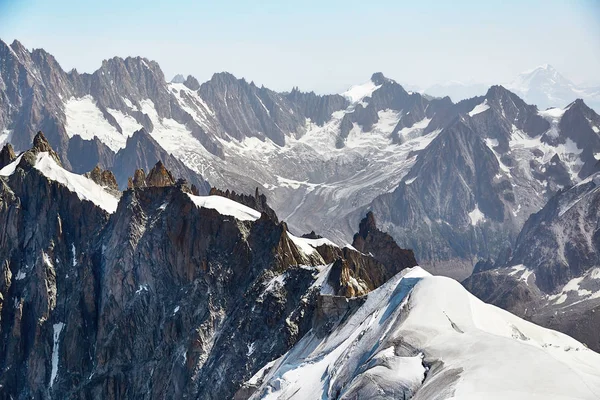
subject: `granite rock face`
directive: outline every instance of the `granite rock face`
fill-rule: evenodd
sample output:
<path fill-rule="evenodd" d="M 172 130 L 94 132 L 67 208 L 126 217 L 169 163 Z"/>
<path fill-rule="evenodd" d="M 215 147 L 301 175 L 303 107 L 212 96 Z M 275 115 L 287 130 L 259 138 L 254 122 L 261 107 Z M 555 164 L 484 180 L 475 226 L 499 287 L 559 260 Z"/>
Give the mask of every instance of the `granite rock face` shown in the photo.
<path fill-rule="evenodd" d="M 600 350 L 599 322 L 595 315 L 600 306 L 597 294 L 600 289 L 599 275 L 600 255 L 600 198 L 598 190 L 600 176 L 596 172 L 580 183 L 555 195 L 544 208 L 530 217 L 518 236 L 514 250 L 509 259 L 500 258 L 485 268 L 481 268 L 462 283 L 467 289 L 482 299 L 529 319 L 538 324 L 567 333 L 583 342 L 596 351 Z"/>
<path fill-rule="evenodd" d="M 152 169 L 151 169 L 146 178 L 146 186 L 151 186 L 160 187 L 171 186 L 175 184 L 175 180 L 171 172 L 167 170 L 163 163 L 159 160 Z"/>
<path fill-rule="evenodd" d="M 379 286 L 403 267 L 397 263 L 391 267 L 371 256 L 349 248 L 342 249 L 322 239 L 297 238 L 290 234 L 286 224 L 276 220 L 263 195 L 242 196 L 229 193 L 229 200 L 214 190 L 212 198 L 221 198 L 227 209 L 200 207 L 183 184 L 173 181 L 171 173 L 159 162 L 147 176 L 140 170 L 133 186 L 121 195 L 117 209 L 111 215 L 66 186 L 48 178 L 36 166 L 36 155 L 49 149 L 41 133 L 11 175 L 0 177 L 0 364 L 2 393 L 10 398 L 178 398 L 187 397 L 213 399 L 232 398 L 244 382 L 270 361 L 283 354 L 311 328 L 323 283 L 327 281 L 337 294 L 349 296 L 362 295 Z M 247 219 L 224 214 L 243 206 L 236 199 L 262 207 L 262 215 Z M 88 174 L 89 180 L 115 191 L 115 177 L 97 167 Z M 381 248 L 377 253 L 382 260 L 390 259 Z M 367 235 L 378 234 L 372 226 Z"/>
<path fill-rule="evenodd" d="M 0 152 L 0 169 L 4 167 L 12 162 L 17 158 L 14 152 L 12 145 L 11 146 L 10 143 L 4 146 Z"/>
<path fill-rule="evenodd" d="M 113 192 L 119 192 L 119 188 L 115 178 L 112 172 L 107 170 L 102 170 L 99 166 L 95 166 L 93 170 L 85 174 L 84 175 L 96 183 L 108 189 L 109 189 Z"/>
<path fill-rule="evenodd" d="M 368 212 L 366 216 L 360 223 L 358 233 L 354 235 L 352 246 L 362 253 L 369 254 L 386 266 L 388 270 L 395 274 L 405 268 L 412 267 L 418 265 L 412 250 L 401 249 L 396 243 L 391 236 L 386 233 L 379 230 L 376 225 L 375 218 L 372 212 Z"/>

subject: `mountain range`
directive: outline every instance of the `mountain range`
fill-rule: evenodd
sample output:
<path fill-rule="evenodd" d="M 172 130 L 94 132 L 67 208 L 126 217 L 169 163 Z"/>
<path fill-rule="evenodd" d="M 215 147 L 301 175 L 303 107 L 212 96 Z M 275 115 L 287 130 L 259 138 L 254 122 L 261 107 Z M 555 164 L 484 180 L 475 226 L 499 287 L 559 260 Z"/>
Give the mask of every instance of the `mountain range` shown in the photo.
<path fill-rule="evenodd" d="M 353 87 L 341 95 L 318 95 L 294 89 L 281 94 L 226 73 L 215 74 L 210 81 L 201 84 L 192 76 L 167 83 L 158 64 L 141 57 L 105 60 L 99 70 L 89 75 L 63 71 L 52 56 L 39 48 L 30 52 L 16 40 L 11 46 L 1 43 L 2 81 L 0 122 L 5 139 L 18 151 L 23 151 L 39 129 L 43 130 L 67 169 L 82 174 L 97 165 L 113 172 L 121 189 L 125 187 L 130 170 L 151 167 L 159 158 L 174 172 L 207 193 L 210 185 L 249 194 L 261 187 L 278 213 L 298 234 L 318 228 L 336 243 L 347 244 L 360 217 L 370 209 L 377 210 L 381 225 L 404 245 L 413 247 L 422 266 L 460 278 L 467 277 L 478 258 L 493 258 L 512 244 L 529 214 L 539 210 L 557 190 L 578 182 L 593 170 L 600 150 L 596 131 L 600 125 L 597 114 L 579 100 L 564 108 L 539 111 L 502 86 L 492 86 L 485 95 L 454 103 L 448 98 L 433 98 L 410 91 L 378 72 L 366 83 Z M 441 184 L 445 174 L 457 177 L 459 190 L 449 191 Z M 445 160 L 439 156 L 448 145 L 456 146 L 456 160 Z M 437 176 L 435 180 L 417 178 Z"/>
<path fill-rule="evenodd" d="M 189 184 L 178 180 L 159 161 L 142 180 L 142 170 L 135 171 L 129 189 L 119 192 L 114 175 L 106 170 L 83 176 L 67 171 L 41 131 L 35 136 L 31 148 L 17 155 L 7 144 L 2 151 L 0 221 L 1 258 L 0 273 L 0 392 L 3 398 L 200 398 L 205 399 L 364 398 L 504 398 L 508 392 L 513 399 L 550 398 L 595 399 L 600 391 L 600 355 L 566 335 L 534 325 L 496 307 L 484 304 L 453 279 L 432 276 L 417 266 L 413 252 L 399 248 L 390 236 L 378 229 L 373 212 L 363 218 L 351 244 L 342 248 L 314 233 L 295 237 L 259 196 L 237 194 L 227 191 L 198 196 Z"/>
<path fill-rule="evenodd" d="M 460 101 L 413 92 L 380 73 L 340 94 L 320 95 L 295 88 L 281 93 L 222 72 L 205 82 L 179 75 L 168 83 L 158 63 L 141 57 L 109 58 L 92 74 L 64 71 L 48 52 L 0 41 L 0 242 L 0 335 L 0 388 L 14 398 L 163 398 L 293 398 L 308 390 L 314 398 L 506 398 L 533 398 L 525 371 L 545 367 L 536 385 L 557 397 L 599 398 L 600 340 L 598 191 L 600 164 L 600 116 L 580 98 L 554 108 L 539 107 L 520 97 L 543 95 L 566 100 L 571 94 L 543 84 L 549 80 L 566 87 L 570 84 L 548 66 L 521 76 L 518 86 L 493 85 L 478 95 Z M 476 384 L 492 370 L 499 379 L 498 390 Z M 482 364 L 459 349 L 481 348 Z M 474 298 L 466 289 L 483 301 L 508 310 L 519 318 Z M 572 338 L 527 322 L 568 333 Z M 560 387 L 552 377 L 565 376 Z M 505 350 L 512 356 L 500 361 Z"/>

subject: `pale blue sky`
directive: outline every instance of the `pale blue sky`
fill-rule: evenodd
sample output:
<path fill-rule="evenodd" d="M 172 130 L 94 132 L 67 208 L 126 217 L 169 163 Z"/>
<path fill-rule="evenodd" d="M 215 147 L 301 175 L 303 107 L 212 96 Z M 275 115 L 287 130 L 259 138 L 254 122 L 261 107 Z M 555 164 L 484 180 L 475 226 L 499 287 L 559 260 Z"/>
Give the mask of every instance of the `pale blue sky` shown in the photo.
<path fill-rule="evenodd" d="M 192 74 L 202 81 L 209 79 L 212 73 L 225 70 L 277 90 L 286 90 L 297 84 L 302 90 L 314 90 L 321 93 L 341 91 L 349 85 L 366 81 L 374 71 L 379 71 L 401 82 L 422 86 L 453 80 L 493 83 L 509 81 L 520 72 L 548 62 L 575 82 L 600 82 L 600 0 L 564 1 L 555 0 L 403 1 L 395 0 L 295 1 L 170 1 L 110 0 L 95 2 L 76 0 L 0 0 L 0 38 L 9 43 L 16 38 L 29 48 L 42 47 L 54 54 L 65 70 L 75 67 L 80 71 L 91 72 L 98 68 L 102 60 L 114 56 L 141 55 L 158 61 L 169 80 L 175 73 Z"/>

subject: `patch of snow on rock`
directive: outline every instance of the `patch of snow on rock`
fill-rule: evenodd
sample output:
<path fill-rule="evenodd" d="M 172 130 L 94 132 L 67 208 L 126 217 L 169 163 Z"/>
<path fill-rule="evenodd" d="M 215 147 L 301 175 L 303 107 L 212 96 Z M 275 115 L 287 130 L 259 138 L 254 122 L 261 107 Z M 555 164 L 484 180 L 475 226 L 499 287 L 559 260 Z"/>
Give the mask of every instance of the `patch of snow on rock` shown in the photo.
<path fill-rule="evenodd" d="M 60 334 L 65 325 L 65 324 L 61 322 L 53 325 L 53 337 L 52 360 L 52 365 L 50 383 L 50 387 L 52 387 L 54 383 L 58 373 L 59 357 L 59 342 Z"/>
<path fill-rule="evenodd" d="M 241 221 L 254 221 L 260 218 L 261 214 L 260 212 L 244 205 L 222 196 L 215 195 L 205 196 L 196 196 L 188 193 L 189 198 L 200 208 L 214 209 L 222 215 L 231 216 Z"/>
<path fill-rule="evenodd" d="M 471 212 L 468 213 L 468 214 L 471 221 L 471 226 L 475 226 L 479 223 L 484 221 L 485 219 L 485 215 L 479 209 L 477 203 L 475 207 Z"/>
<path fill-rule="evenodd" d="M 0 176 L 8 176 L 12 175 L 15 171 L 22 157 L 22 153 L 13 161 L 1 169 L 0 170 Z"/>
<path fill-rule="evenodd" d="M 468 114 L 470 117 L 474 117 L 473 116 L 481 113 L 490 109 L 490 107 L 487 103 L 487 98 L 484 102 L 474 107 Z"/>
<path fill-rule="evenodd" d="M 363 99 L 372 95 L 372 93 L 381 87 L 381 85 L 376 85 L 372 81 L 368 81 L 368 82 L 361 85 L 355 85 L 351 87 L 346 91 L 342 93 L 342 96 L 346 97 L 349 101 L 353 103 L 357 103 L 363 100 Z"/>

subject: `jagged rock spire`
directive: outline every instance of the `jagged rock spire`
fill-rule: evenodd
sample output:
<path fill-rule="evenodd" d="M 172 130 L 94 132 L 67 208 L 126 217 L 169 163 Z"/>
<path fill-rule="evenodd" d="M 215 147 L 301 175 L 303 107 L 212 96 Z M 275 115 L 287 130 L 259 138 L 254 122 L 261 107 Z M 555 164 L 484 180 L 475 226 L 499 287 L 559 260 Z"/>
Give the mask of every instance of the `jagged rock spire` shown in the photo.
<path fill-rule="evenodd" d="M 103 170 L 97 165 L 93 170 L 85 174 L 86 178 L 87 177 L 96 183 L 104 187 L 114 191 L 119 191 L 118 185 L 114 175 L 111 171 L 107 170 Z"/>
<path fill-rule="evenodd" d="M 133 188 L 146 187 L 146 175 L 144 170 L 142 169 L 136 169 L 134 173 L 134 177 L 133 178 L 129 177 L 128 182 L 128 187 L 129 189 Z"/>
<path fill-rule="evenodd" d="M 185 86 L 192 90 L 196 90 L 196 91 L 200 88 L 200 84 L 196 78 L 190 75 L 188 75 L 188 76 L 184 82 L 183 82 Z"/>
<path fill-rule="evenodd" d="M 173 186 L 176 182 L 171 172 L 167 170 L 163 163 L 159 160 L 151 170 L 146 178 L 146 186 L 153 186 L 158 187 Z"/>
<path fill-rule="evenodd" d="M 12 146 L 10 143 L 9 143 L 4 146 L 0 152 L 0 169 L 5 167 L 5 166 L 9 164 L 16 159 L 16 156 Z"/>
<path fill-rule="evenodd" d="M 34 138 L 33 143 L 33 149 L 34 149 L 40 152 L 48 152 L 53 151 L 50 145 L 42 131 L 38 131 L 38 132 Z"/>
<path fill-rule="evenodd" d="M 50 154 L 50 155 L 58 165 L 62 167 L 62 163 L 59 156 L 53 149 L 48 141 L 42 131 L 38 131 L 36 135 L 33 140 L 33 147 L 25 153 L 29 155 L 25 158 L 29 160 L 28 161 L 33 163 L 34 158 L 31 158 L 31 155 L 35 156 L 39 153 L 46 152 Z"/>
<path fill-rule="evenodd" d="M 362 238 L 366 238 L 369 233 L 375 231 L 377 231 L 377 228 L 375 219 L 374 215 L 372 211 L 369 211 L 366 215 L 366 217 L 360 222 L 358 236 L 359 234 Z"/>
<path fill-rule="evenodd" d="M 159 160 L 146 176 L 144 169 L 136 169 L 133 178 L 128 178 L 128 188 L 153 187 L 158 187 L 175 186 L 176 181 L 172 174 L 165 166 L 162 161 Z"/>
<path fill-rule="evenodd" d="M 418 265 L 412 250 L 402 249 L 398 245 L 390 235 L 377 229 L 375 218 L 373 213 L 370 210 L 365 217 L 360 223 L 358 233 L 354 235 L 352 246 L 359 251 L 368 254 L 372 254 L 374 258 L 396 273 L 407 267 L 412 267 Z"/>

